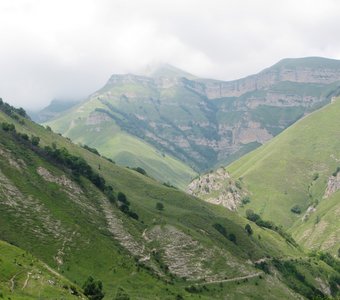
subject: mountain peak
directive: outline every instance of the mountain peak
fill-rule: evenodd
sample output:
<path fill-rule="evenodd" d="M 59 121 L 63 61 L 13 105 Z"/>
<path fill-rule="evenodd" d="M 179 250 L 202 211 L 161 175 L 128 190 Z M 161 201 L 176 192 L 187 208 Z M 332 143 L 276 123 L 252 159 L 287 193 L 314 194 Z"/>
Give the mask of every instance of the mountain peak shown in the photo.
<path fill-rule="evenodd" d="M 150 77 L 156 78 L 163 77 L 176 78 L 180 77 L 184 77 L 188 79 L 192 79 L 196 78 L 195 76 L 189 73 L 169 64 L 157 64 L 153 65 L 148 65 L 143 73 L 147 76 Z"/>
<path fill-rule="evenodd" d="M 323 68 L 330 69 L 339 68 L 340 66 L 340 60 L 321 57 L 304 57 L 300 58 L 285 58 L 281 60 L 272 66 L 272 67 L 277 68 L 277 67 L 282 68 L 280 67 L 291 68 L 307 68 L 316 69 Z"/>

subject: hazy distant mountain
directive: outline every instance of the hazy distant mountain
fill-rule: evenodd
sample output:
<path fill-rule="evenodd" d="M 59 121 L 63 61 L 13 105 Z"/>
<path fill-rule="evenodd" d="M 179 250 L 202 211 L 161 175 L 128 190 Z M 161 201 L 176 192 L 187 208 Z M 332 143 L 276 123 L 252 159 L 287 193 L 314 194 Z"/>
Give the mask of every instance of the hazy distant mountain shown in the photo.
<path fill-rule="evenodd" d="M 41 110 L 37 111 L 28 111 L 28 113 L 32 119 L 36 122 L 41 123 L 51 120 L 57 117 L 64 112 L 74 106 L 80 102 L 80 100 L 71 100 L 53 99 L 49 105 Z"/>
<path fill-rule="evenodd" d="M 148 76 L 128 74 L 124 75 L 112 75 L 104 87 L 90 96 L 87 100 L 75 108 L 67 111 L 48 124 L 55 130 L 68 136 L 75 141 L 86 143 L 97 148 L 107 156 L 128 165 L 138 157 L 140 150 L 127 145 L 115 152 L 112 140 L 118 132 L 124 132 L 140 139 L 164 153 L 174 156 L 199 171 L 210 169 L 232 161 L 269 140 L 307 113 L 329 102 L 332 95 L 338 93 L 340 77 L 340 61 L 324 58 L 310 57 L 295 59 L 285 59 L 255 75 L 229 82 L 207 79 L 201 79 L 168 65 L 163 65 L 149 72 Z"/>

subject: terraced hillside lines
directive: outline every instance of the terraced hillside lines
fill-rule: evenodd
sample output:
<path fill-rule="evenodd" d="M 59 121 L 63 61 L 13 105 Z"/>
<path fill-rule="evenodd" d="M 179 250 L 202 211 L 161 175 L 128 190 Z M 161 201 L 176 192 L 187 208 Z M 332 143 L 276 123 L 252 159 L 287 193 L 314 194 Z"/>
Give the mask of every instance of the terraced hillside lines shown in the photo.
<path fill-rule="evenodd" d="M 28 299 L 54 299 L 58 298 L 67 299 L 86 299 L 81 293 L 80 288 L 70 282 L 62 276 L 28 253 L 14 246 L 0 240 L 0 288 L 1 298 L 6 299 L 17 299 L 21 300 Z M 74 294 L 78 292 L 78 296 Z"/>
<path fill-rule="evenodd" d="M 81 104 L 57 118 L 45 124 L 75 141 L 88 144 L 114 160 L 121 165 L 139 166 L 147 170 L 150 175 L 162 181 L 168 181 L 183 189 L 192 171 L 179 162 L 183 162 L 195 170 L 201 172 L 225 165 L 255 149 L 310 112 L 330 102 L 333 95 L 337 95 L 340 89 L 340 64 L 338 60 L 314 57 L 297 59 L 286 59 L 258 73 L 239 80 L 226 82 L 217 80 L 201 79 L 170 66 L 166 65 L 144 76 L 131 74 L 121 75 L 112 75 L 104 87 L 93 94 Z M 174 172 L 181 175 L 177 180 Z M 171 161 L 166 159 L 170 156 Z"/>

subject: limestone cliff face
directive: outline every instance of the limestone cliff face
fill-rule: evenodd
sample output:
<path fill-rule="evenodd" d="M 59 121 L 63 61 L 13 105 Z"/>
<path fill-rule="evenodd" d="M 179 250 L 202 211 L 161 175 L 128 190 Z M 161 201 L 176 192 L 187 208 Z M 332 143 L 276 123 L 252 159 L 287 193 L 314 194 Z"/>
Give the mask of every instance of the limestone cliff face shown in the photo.
<path fill-rule="evenodd" d="M 212 99 L 228 97 L 238 97 L 248 92 L 256 90 L 266 89 L 279 82 L 289 81 L 299 83 L 312 83 L 329 84 L 340 80 L 340 68 L 337 68 L 326 66 L 320 61 L 319 65 L 312 64 L 308 66 L 308 60 L 317 59 L 315 58 L 305 58 L 306 62 L 304 65 L 296 65 L 292 64 L 293 59 L 284 60 L 270 68 L 264 70 L 256 75 L 252 75 L 242 79 L 227 82 L 208 80 L 203 81 L 205 86 L 205 92 L 208 98 Z M 334 64 L 339 65 L 338 61 L 334 60 Z M 288 67 L 283 63 L 288 62 Z"/>

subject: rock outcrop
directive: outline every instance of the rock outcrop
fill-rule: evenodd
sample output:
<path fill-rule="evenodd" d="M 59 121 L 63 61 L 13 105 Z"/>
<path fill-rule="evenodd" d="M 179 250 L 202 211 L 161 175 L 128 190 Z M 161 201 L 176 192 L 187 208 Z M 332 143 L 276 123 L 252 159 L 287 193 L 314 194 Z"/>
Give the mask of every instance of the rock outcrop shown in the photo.
<path fill-rule="evenodd" d="M 201 176 L 194 180 L 188 185 L 187 192 L 188 193 L 195 196 L 200 198 L 210 203 L 223 206 L 233 211 L 237 210 L 238 206 L 242 204 L 242 199 L 246 197 L 247 193 L 242 187 L 241 181 L 236 181 L 232 179 L 227 171 L 223 168 L 220 168 L 214 172 L 208 173 Z"/>
<path fill-rule="evenodd" d="M 323 198 L 328 198 L 333 194 L 339 190 L 340 190 L 340 172 L 337 172 L 337 174 L 330 177 L 329 177 L 326 190 L 325 191 Z"/>

